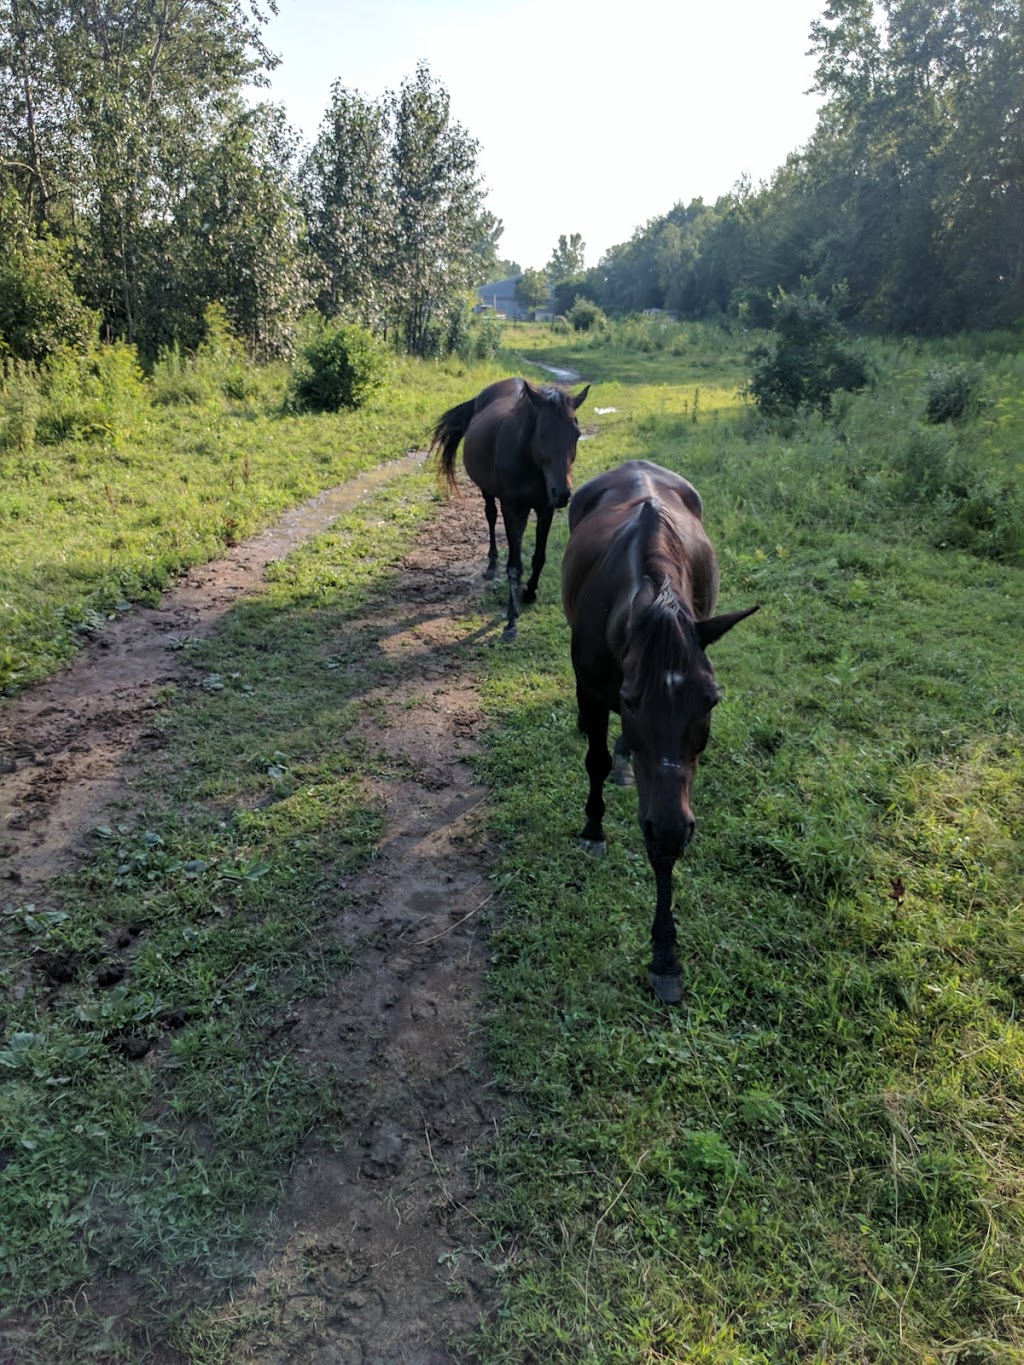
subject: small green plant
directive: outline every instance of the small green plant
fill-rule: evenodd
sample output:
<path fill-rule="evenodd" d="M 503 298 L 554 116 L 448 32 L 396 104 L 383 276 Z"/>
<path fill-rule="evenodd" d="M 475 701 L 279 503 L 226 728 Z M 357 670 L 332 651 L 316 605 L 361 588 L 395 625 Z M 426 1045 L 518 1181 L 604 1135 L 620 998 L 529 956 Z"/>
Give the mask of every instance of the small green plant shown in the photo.
<path fill-rule="evenodd" d="M 982 399 L 982 377 L 978 366 L 961 363 L 935 366 L 928 372 L 925 389 L 925 411 L 928 422 L 936 424 L 959 420 L 978 414 Z"/>
<path fill-rule="evenodd" d="M 757 347 L 751 354 L 753 368 L 747 389 L 762 413 L 771 418 L 792 417 L 801 407 L 815 408 L 825 416 L 829 413 L 833 394 L 838 390 L 856 391 L 865 387 L 869 379 L 866 357 L 861 351 L 850 346 L 847 335 L 830 306 L 811 293 L 789 294 L 781 291 L 774 308 L 774 335 L 768 344 Z"/>
<path fill-rule="evenodd" d="M 289 392 L 291 404 L 299 410 L 332 411 L 359 408 L 384 384 L 387 372 L 387 356 L 382 344 L 365 328 L 356 324 L 339 324 L 327 328 L 304 348 L 293 371 Z"/>

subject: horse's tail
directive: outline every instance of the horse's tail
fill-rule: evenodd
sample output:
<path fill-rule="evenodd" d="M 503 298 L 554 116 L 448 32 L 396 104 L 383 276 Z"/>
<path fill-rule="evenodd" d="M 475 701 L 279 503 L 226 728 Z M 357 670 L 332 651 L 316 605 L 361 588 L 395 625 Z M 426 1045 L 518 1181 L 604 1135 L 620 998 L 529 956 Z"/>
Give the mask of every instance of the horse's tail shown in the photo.
<path fill-rule="evenodd" d="M 474 413 L 475 399 L 470 399 L 448 410 L 440 418 L 433 429 L 430 452 L 438 454 L 438 471 L 452 492 L 458 494 L 455 466 L 457 449 L 468 428 Z"/>

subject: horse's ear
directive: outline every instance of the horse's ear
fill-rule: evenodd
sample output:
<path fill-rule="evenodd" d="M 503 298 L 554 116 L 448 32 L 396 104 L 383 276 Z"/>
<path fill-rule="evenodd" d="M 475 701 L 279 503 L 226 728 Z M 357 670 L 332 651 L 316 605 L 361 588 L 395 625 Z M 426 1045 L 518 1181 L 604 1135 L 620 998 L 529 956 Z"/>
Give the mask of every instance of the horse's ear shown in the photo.
<path fill-rule="evenodd" d="M 714 643 L 739 622 L 759 610 L 759 604 L 751 608 L 724 614 L 696 622 L 696 631 L 701 647 L 706 649 L 710 645 Z"/>
<path fill-rule="evenodd" d="M 589 392 L 590 385 L 588 384 L 578 395 L 571 397 L 570 401 L 573 409 L 577 411 L 586 398 Z"/>
<path fill-rule="evenodd" d="M 537 390 L 525 377 L 522 381 L 524 391 L 530 402 L 536 405 L 541 401 L 540 396 Z"/>

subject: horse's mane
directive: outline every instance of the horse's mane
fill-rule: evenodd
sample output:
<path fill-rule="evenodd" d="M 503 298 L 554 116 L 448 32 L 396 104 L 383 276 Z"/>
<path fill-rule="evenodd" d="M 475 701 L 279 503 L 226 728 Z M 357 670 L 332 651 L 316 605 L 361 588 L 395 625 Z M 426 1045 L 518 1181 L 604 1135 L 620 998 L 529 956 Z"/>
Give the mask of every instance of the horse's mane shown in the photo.
<path fill-rule="evenodd" d="M 567 390 L 555 385 L 545 385 L 543 386 L 535 386 L 535 393 L 545 402 L 561 408 L 570 413 L 576 412 L 571 403 L 571 395 Z"/>
<path fill-rule="evenodd" d="M 692 605 L 679 594 L 685 591 L 688 578 L 685 547 L 677 529 L 661 504 L 655 503 L 659 526 L 645 547 L 642 564 L 643 574 L 658 588 L 654 600 L 635 615 L 630 622 L 630 650 L 639 660 L 638 674 L 644 699 L 651 697 L 668 673 L 686 674 L 696 643 L 694 631 L 695 614 Z"/>
<path fill-rule="evenodd" d="M 630 652 L 638 661 L 637 676 L 641 686 L 640 701 L 652 698 L 656 692 L 660 693 L 666 674 L 686 675 L 695 647 L 694 616 L 667 583 L 663 583 L 660 591 L 654 601 L 635 616 L 630 623 Z"/>

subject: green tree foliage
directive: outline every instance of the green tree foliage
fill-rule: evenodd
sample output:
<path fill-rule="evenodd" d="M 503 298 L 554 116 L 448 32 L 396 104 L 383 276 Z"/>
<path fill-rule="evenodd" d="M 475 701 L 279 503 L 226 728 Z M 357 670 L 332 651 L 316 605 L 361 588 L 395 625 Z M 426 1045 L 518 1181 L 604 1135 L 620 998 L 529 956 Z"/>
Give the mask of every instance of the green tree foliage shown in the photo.
<path fill-rule="evenodd" d="M 527 267 L 516 286 L 516 299 L 525 308 L 532 312 L 548 302 L 551 296 L 551 288 L 546 272 Z"/>
<path fill-rule="evenodd" d="M 568 238 L 562 233 L 545 270 L 551 289 L 553 310 L 559 314 L 566 314 L 581 291 L 585 273 L 585 244 L 580 233 L 572 233 Z"/>
<path fill-rule="evenodd" d="M 482 207 L 482 190 L 477 168 L 478 145 L 451 116 L 449 95 L 422 62 L 401 88 L 373 102 L 337 84 L 317 138 L 300 171 L 302 197 L 321 284 L 320 307 L 328 314 L 343 313 L 398 338 L 412 353 L 424 355 L 445 348 L 468 289 L 484 281 L 494 269 L 502 223 Z"/>
<path fill-rule="evenodd" d="M 84 348 L 97 331 L 97 319 L 78 299 L 69 276 L 66 249 L 58 239 L 44 227 L 40 232 L 33 231 L 19 197 L 11 190 L 0 201 L 0 238 L 4 245 L 0 260 L 0 355 L 8 354 L 18 359 L 38 362 L 47 358 L 63 347 Z"/>
<path fill-rule="evenodd" d="M 585 266 L 585 244 L 580 233 L 573 233 L 567 238 L 565 234 L 560 234 L 558 241 L 546 268 L 546 274 L 553 286 L 577 278 L 583 273 Z"/>
<path fill-rule="evenodd" d="M 243 277 L 257 280 L 237 308 L 237 323 L 259 349 L 274 349 L 278 320 L 255 315 L 292 295 L 295 263 L 280 226 L 292 218 L 281 161 L 267 170 L 268 119 L 242 113 L 241 88 L 273 62 L 259 38 L 264 17 L 242 0 L 104 0 L 0 0 L 0 179 L 16 190 L 37 230 L 47 226 L 67 244 L 80 297 L 101 312 L 105 332 L 154 350 L 171 330 L 185 338 L 209 300 L 230 293 Z M 229 242 L 211 249 L 211 239 L 230 222 Z M 270 282 L 280 263 L 284 281 Z"/>
<path fill-rule="evenodd" d="M 321 123 L 318 135 L 300 168 L 301 197 L 309 229 L 309 243 L 319 268 L 320 284 L 318 307 L 329 318 L 345 310 L 370 327 L 382 326 L 388 303 L 383 270 L 392 228 L 394 202 L 391 187 L 390 135 L 386 107 L 336 83 L 332 88 L 331 103 Z"/>
<path fill-rule="evenodd" d="M 768 324 L 776 291 L 798 291 L 803 279 L 822 298 L 844 283 L 841 317 L 875 329 L 935 332 L 1014 325 L 1024 313 L 1024 19 L 1020 0 L 890 0 L 880 7 L 867 0 L 829 0 L 811 31 L 817 89 L 825 98 L 814 137 L 757 190 L 744 181 L 713 204 L 679 204 L 604 255 L 593 297 L 615 313 L 662 307 L 694 319 L 732 311 L 759 325 Z"/>
<path fill-rule="evenodd" d="M 461 305 L 461 296 L 476 280 L 476 250 L 486 227 L 482 220 L 482 183 L 477 169 L 478 143 L 451 117 L 449 95 L 423 62 L 387 101 L 392 133 L 392 187 L 395 205 L 387 263 L 390 299 L 389 315 L 408 352 L 422 356 L 438 349 L 438 320 Z"/>
<path fill-rule="evenodd" d="M 249 354 L 264 360 L 289 353 L 298 321 L 310 301 L 306 256 L 304 219 L 291 190 L 291 167 L 295 151 L 295 137 L 279 108 L 262 103 L 251 109 L 238 108 L 223 122 L 216 139 L 198 158 L 192 168 L 192 182 L 175 215 L 174 235 L 182 244 L 185 269 L 164 275 L 179 277 L 176 299 L 187 311 L 187 319 L 174 333 L 189 344 L 208 302 L 222 300 L 233 335 L 243 341 Z M 150 294 L 146 334 L 167 315 Z M 155 279 L 150 288 L 162 289 L 162 280 Z"/>

